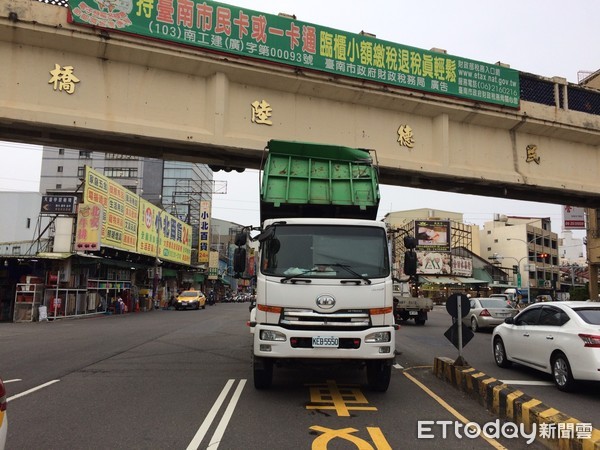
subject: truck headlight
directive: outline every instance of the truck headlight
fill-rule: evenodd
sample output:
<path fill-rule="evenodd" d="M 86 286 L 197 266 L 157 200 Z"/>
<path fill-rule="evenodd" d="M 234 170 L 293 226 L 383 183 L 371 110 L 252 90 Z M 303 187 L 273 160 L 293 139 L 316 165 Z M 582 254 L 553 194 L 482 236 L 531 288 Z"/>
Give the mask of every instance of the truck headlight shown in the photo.
<path fill-rule="evenodd" d="M 266 341 L 286 341 L 286 336 L 282 333 L 277 331 L 269 330 L 261 330 L 260 335 L 260 339 Z"/>
<path fill-rule="evenodd" d="M 372 333 L 366 336 L 365 338 L 365 342 L 368 343 L 375 343 L 390 342 L 391 340 L 391 336 L 390 332 L 386 331 L 384 332 L 378 332 Z"/>

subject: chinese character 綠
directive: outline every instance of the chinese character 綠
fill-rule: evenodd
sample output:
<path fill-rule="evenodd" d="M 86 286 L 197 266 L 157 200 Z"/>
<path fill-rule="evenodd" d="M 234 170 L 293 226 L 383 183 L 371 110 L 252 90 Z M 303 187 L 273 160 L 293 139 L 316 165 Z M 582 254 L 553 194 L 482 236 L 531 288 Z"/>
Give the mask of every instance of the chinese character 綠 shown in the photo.
<path fill-rule="evenodd" d="M 409 148 L 413 148 L 414 144 L 414 140 L 413 131 L 411 127 L 407 125 L 401 125 L 398 129 L 397 134 L 398 132 L 398 142 L 401 146 L 405 146 Z"/>
<path fill-rule="evenodd" d="M 272 125 L 272 121 L 270 119 L 272 112 L 272 108 L 269 103 L 264 100 L 260 101 L 255 101 L 251 104 L 252 108 L 252 119 L 251 119 L 253 123 L 261 124 Z"/>
<path fill-rule="evenodd" d="M 64 91 L 70 94 L 74 93 L 75 88 L 75 84 L 81 81 L 73 74 L 74 66 L 66 66 L 62 69 L 59 64 L 55 64 L 55 69 L 50 71 L 52 77 L 48 83 L 53 84 L 53 88 L 56 92 L 56 90 Z"/>

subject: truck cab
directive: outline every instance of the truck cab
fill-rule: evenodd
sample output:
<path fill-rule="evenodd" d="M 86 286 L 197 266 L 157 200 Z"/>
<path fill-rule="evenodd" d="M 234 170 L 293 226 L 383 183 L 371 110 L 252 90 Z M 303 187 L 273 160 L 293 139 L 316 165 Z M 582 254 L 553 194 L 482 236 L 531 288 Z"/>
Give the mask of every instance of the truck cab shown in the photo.
<path fill-rule="evenodd" d="M 388 387 L 391 368 L 395 355 L 395 330 L 393 312 L 392 284 L 386 228 L 383 223 L 364 220 L 287 218 L 267 221 L 265 225 L 270 235 L 260 245 L 253 348 L 255 385 L 260 388 L 271 385 L 273 366 L 292 362 L 315 360 L 359 363 L 366 366 L 369 385 L 372 389 L 383 391 Z"/>

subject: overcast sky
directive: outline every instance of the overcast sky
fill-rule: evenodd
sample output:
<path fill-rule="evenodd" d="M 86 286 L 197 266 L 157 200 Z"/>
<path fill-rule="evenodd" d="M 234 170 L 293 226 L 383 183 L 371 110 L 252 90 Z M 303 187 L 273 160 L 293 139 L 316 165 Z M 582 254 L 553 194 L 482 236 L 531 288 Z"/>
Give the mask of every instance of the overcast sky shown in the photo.
<path fill-rule="evenodd" d="M 555 0 L 506 0 L 502 2 L 491 3 L 474 0 L 411 2 L 399 0 L 374 1 L 344 0 L 233 0 L 226 3 L 272 14 L 284 13 L 295 14 L 298 20 L 356 33 L 363 31 L 375 34 L 377 38 L 423 49 L 444 48 L 449 54 L 493 64 L 500 61 L 517 70 L 548 77 L 559 76 L 577 84 L 579 72 L 589 73 L 600 69 L 597 26 L 600 15 L 600 2 L 593 0 L 567 2 Z M 554 231 L 561 232 L 562 205 L 516 201 L 396 187 L 381 186 L 382 199 L 379 210 L 379 219 L 390 211 L 423 208 L 462 212 L 466 222 L 480 224 L 493 219 L 494 213 L 520 216 L 551 217 Z M 245 224 L 258 224 L 258 172 L 253 170 L 242 174 L 215 172 L 215 180 L 227 180 L 227 194 L 214 196 L 213 217 Z M 34 147 L 0 143 L 0 190 L 38 190 L 41 159 L 41 149 Z"/>

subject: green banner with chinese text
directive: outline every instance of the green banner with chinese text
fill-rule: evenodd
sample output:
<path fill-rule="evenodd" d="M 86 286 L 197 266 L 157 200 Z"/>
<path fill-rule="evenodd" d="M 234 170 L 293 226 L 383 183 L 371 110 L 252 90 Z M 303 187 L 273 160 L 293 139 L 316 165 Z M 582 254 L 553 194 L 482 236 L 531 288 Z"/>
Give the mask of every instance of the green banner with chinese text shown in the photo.
<path fill-rule="evenodd" d="M 134 2 L 130 0 L 69 0 L 71 22 L 120 31 L 185 45 L 349 77 L 415 90 L 518 108 L 520 92 L 518 71 L 501 66 L 416 48 L 295 20 L 288 17 L 273 15 L 211 1 L 189 0 L 142 0 Z"/>

